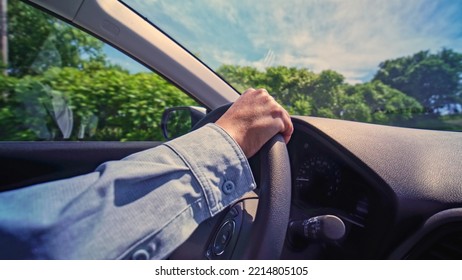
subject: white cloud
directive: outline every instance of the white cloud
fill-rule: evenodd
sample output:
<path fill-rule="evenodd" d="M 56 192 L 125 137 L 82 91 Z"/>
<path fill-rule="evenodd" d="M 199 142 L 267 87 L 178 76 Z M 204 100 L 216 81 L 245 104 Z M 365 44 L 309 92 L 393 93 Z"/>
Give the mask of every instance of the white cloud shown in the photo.
<path fill-rule="evenodd" d="M 415 53 L 421 50 L 439 51 L 443 46 L 462 52 L 462 1 L 388 0 L 358 0 L 354 1 L 332 0 L 303 0 L 295 1 L 277 0 L 255 1 L 221 1 L 217 0 L 199 1 L 163 2 L 150 0 L 157 5 L 155 9 L 148 7 L 148 2 L 139 1 L 145 11 L 152 11 L 152 17 L 166 23 L 165 31 L 178 30 L 173 36 L 187 46 L 193 48 L 192 52 L 199 52 L 202 59 L 214 68 L 224 63 L 231 64 L 250 65 L 261 68 L 273 65 L 283 65 L 309 68 L 317 72 L 328 69 L 332 69 L 343 74 L 349 82 L 365 81 L 376 71 L 379 63 L 385 60 Z M 157 9 L 162 9 L 166 11 L 159 14 Z"/>
<path fill-rule="evenodd" d="M 460 48 L 460 25 L 447 20 L 455 16 L 453 6 L 439 11 L 436 2 L 422 1 L 315 1 L 311 4 L 320 4 L 321 6 L 313 8 L 306 4 L 304 9 L 296 6 L 284 7 L 284 13 L 292 17 L 283 16 L 278 12 L 272 30 L 286 30 L 271 38 L 267 38 L 269 33 L 263 30 L 253 33 L 265 36 L 256 40 L 261 46 L 264 39 L 269 42 L 276 55 L 276 64 L 291 65 L 310 68 L 317 72 L 328 69 L 333 69 L 343 74 L 349 82 L 356 82 L 371 76 L 371 73 L 376 71 L 378 64 L 384 60 L 412 54 L 418 51 L 428 49 L 436 51 L 444 47 Z M 454 39 L 452 35 L 459 32 L 459 38 Z M 435 13 L 439 13 L 439 17 L 430 17 Z"/>

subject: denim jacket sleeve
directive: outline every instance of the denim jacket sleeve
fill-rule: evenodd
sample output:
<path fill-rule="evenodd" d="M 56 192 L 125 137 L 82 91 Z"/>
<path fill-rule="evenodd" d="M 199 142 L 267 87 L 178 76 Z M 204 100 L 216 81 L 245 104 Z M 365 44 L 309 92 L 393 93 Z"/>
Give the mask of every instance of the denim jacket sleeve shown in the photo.
<path fill-rule="evenodd" d="M 237 200 L 245 193 L 255 188 L 255 183 L 245 155 L 235 141 L 223 130 L 214 124 L 208 125 L 189 134 L 154 148 L 128 156 L 122 160 L 107 162 L 100 166 L 92 173 L 68 179 L 51 182 L 17 190 L 0 193 L 0 258 L 14 259 L 18 258 L 39 259 L 97 259 L 142 258 L 159 259 L 164 258 L 189 237 L 199 223 L 216 214 Z"/>

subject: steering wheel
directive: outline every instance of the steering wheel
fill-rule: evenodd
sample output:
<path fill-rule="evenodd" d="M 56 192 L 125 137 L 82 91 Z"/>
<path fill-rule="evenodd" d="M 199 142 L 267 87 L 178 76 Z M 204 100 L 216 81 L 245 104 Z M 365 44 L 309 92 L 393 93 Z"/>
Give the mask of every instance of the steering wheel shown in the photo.
<path fill-rule="evenodd" d="M 260 178 L 257 183 L 258 189 L 258 199 L 259 197 L 257 212 L 253 223 L 250 228 L 250 239 L 245 241 L 248 246 L 243 255 L 238 257 L 244 259 L 279 259 L 282 252 L 289 219 L 291 196 L 291 186 L 290 163 L 287 148 L 284 140 L 282 136 L 278 134 L 268 141 L 262 148 L 256 156 L 259 157 L 260 174 Z M 214 110 L 208 114 L 195 125 L 193 130 L 198 128 L 208 123 L 215 122 L 227 111 L 231 104 L 227 104 Z M 257 171 L 252 165 L 252 170 L 255 175 Z M 243 242 L 240 239 L 236 242 Z"/>

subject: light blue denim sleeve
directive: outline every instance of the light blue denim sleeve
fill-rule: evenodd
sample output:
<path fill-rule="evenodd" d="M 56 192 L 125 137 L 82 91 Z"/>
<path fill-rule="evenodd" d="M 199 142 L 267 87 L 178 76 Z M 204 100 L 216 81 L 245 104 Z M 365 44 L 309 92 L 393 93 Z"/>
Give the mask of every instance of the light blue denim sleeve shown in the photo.
<path fill-rule="evenodd" d="M 122 160 L 104 163 L 92 173 L 68 179 L 51 182 L 17 190 L 0 193 L 0 258 L 65 259 L 97 259 L 142 258 L 159 259 L 164 258 L 189 237 L 199 223 L 216 214 L 248 192 L 255 188 L 255 183 L 246 158 L 240 148 L 226 132 L 213 123 L 189 134 L 154 148 L 131 155 Z"/>

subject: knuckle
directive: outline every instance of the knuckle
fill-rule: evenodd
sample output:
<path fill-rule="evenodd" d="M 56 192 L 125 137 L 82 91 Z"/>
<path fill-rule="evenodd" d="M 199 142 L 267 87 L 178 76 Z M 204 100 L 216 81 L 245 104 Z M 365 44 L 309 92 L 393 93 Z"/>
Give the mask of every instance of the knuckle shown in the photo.
<path fill-rule="evenodd" d="M 268 103 L 272 102 L 274 100 L 270 95 L 266 93 L 264 96 L 264 101 Z"/>
<path fill-rule="evenodd" d="M 258 91 L 265 93 L 268 93 L 266 89 L 264 88 L 258 88 Z"/>
<path fill-rule="evenodd" d="M 284 111 L 282 107 L 278 106 L 274 106 L 271 111 L 271 116 L 272 114 L 273 118 L 276 118 L 283 119 L 284 113 Z"/>
<path fill-rule="evenodd" d="M 269 94 L 266 89 L 262 88 L 260 88 L 256 90 L 256 93 L 262 96 L 269 96 Z"/>

